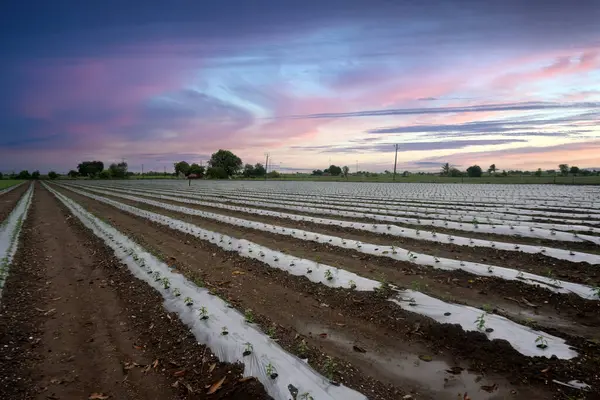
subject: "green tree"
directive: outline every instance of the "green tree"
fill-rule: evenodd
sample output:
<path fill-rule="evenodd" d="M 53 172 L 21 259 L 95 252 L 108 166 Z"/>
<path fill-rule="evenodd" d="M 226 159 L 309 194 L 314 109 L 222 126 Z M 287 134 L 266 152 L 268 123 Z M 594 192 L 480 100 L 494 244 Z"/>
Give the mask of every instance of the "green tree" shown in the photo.
<path fill-rule="evenodd" d="M 576 176 L 579 172 L 580 171 L 579 167 L 573 166 L 570 168 L 570 172 L 571 174 Z"/>
<path fill-rule="evenodd" d="M 467 168 L 467 175 L 470 177 L 481 177 L 483 172 L 480 166 L 476 165 L 474 165 Z"/>
<path fill-rule="evenodd" d="M 40 174 L 39 170 L 35 170 L 33 173 L 32 171 L 31 178 L 37 180 L 40 178 Z"/>
<path fill-rule="evenodd" d="M 275 179 L 280 178 L 280 173 L 276 171 L 269 171 L 267 175 L 269 179 L 270 178 Z"/>
<path fill-rule="evenodd" d="M 187 162 L 183 161 L 181 161 L 177 163 L 174 163 L 175 174 L 178 175 L 181 173 L 186 176 L 189 174 L 190 166 Z"/>
<path fill-rule="evenodd" d="M 205 171 L 205 167 L 200 165 L 196 163 L 194 163 L 190 166 L 189 170 L 189 174 L 194 174 L 200 178 L 204 177 Z"/>
<path fill-rule="evenodd" d="M 111 177 L 111 175 L 110 170 L 104 170 L 100 172 L 98 176 L 99 176 L 100 179 L 110 179 Z"/>
<path fill-rule="evenodd" d="M 103 162 L 99 161 L 85 161 L 77 165 L 79 174 L 82 176 L 92 177 L 98 174 L 104 170 L 104 166 Z"/>
<path fill-rule="evenodd" d="M 331 165 L 328 169 L 330 175 L 334 176 L 338 176 L 342 174 L 342 170 L 339 166 L 333 165 Z"/>
<path fill-rule="evenodd" d="M 459 170 L 457 168 L 451 167 L 448 172 L 448 175 L 451 177 L 459 177 L 463 176 L 463 173 Z"/>
<path fill-rule="evenodd" d="M 123 162 L 119 163 L 113 163 L 109 166 L 108 170 L 110 171 L 110 175 L 114 178 L 125 178 L 127 175 L 127 170 L 128 166 L 126 162 Z"/>
<path fill-rule="evenodd" d="M 220 167 L 209 167 L 206 172 L 209 179 L 226 179 L 229 177 L 226 170 L 224 168 Z"/>
<path fill-rule="evenodd" d="M 450 163 L 446 163 L 441 167 L 442 171 L 441 174 L 444 176 L 448 176 L 452 175 L 450 173 L 451 168 L 449 164 Z"/>
<path fill-rule="evenodd" d="M 242 175 L 247 178 L 251 178 L 254 177 L 254 166 L 250 164 L 245 164 Z"/>
<path fill-rule="evenodd" d="M 53 180 L 57 179 L 59 175 L 54 171 L 50 171 L 48 174 L 48 178 L 52 180 Z"/>
<path fill-rule="evenodd" d="M 209 161 L 209 165 L 214 168 L 222 168 L 226 173 L 228 177 L 229 177 L 238 173 L 242 167 L 242 160 L 237 156 L 230 151 L 221 149 L 216 152 L 212 154 L 211 158 Z"/>
<path fill-rule="evenodd" d="M 28 170 L 23 170 L 18 174 L 16 178 L 19 179 L 30 179 L 31 177 L 31 175 Z"/>
<path fill-rule="evenodd" d="M 75 178 L 79 175 L 77 171 L 75 170 L 71 170 L 68 172 L 68 176 L 71 178 Z"/>
<path fill-rule="evenodd" d="M 265 168 L 261 163 L 257 163 L 254 167 L 254 176 L 257 177 L 264 177 L 267 173 L 267 172 Z"/>
<path fill-rule="evenodd" d="M 347 178 L 348 176 L 349 171 L 349 167 L 348 166 L 344 166 L 343 168 L 342 166 L 342 175 Z"/>
<path fill-rule="evenodd" d="M 319 169 L 315 170 L 313 170 L 312 173 L 313 176 L 321 176 L 323 175 L 323 171 Z"/>
<path fill-rule="evenodd" d="M 495 164 L 493 164 L 488 168 L 488 172 L 491 174 L 494 174 L 496 172 L 496 168 Z"/>
<path fill-rule="evenodd" d="M 569 167 L 568 164 L 559 164 L 559 169 L 562 175 L 564 176 L 568 175 L 569 171 Z"/>
<path fill-rule="evenodd" d="M 1 171 L 0 174 L 0 180 L 3 179 L 3 175 Z"/>
<path fill-rule="evenodd" d="M 537 172 L 536 170 L 534 174 L 534 175 L 538 177 L 541 177 L 542 176 L 542 172 L 541 168 L 538 168 Z"/>

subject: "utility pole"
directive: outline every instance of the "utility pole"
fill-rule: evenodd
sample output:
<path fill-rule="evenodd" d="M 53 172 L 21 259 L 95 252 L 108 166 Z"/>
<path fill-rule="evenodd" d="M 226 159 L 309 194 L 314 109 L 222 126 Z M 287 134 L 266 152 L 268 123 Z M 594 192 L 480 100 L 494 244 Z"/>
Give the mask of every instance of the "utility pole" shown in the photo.
<path fill-rule="evenodd" d="M 356 160 L 356 172 L 358 175 L 358 160 Z"/>
<path fill-rule="evenodd" d="M 142 176 L 142 180 L 144 177 L 144 164 L 142 164 L 141 168 L 142 166 L 142 175 L 141 173 Z"/>
<path fill-rule="evenodd" d="M 264 154 L 266 155 L 265 169 L 266 173 L 265 174 L 265 180 L 267 180 L 268 170 L 269 157 L 269 153 Z"/>
<path fill-rule="evenodd" d="M 164 176 L 167 176 L 166 170 L 166 166 L 164 166 Z"/>
<path fill-rule="evenodd" d="M 398 144 L 395 144 L 395 159 L 394 166 L 393 177 L 393 181 L 395 181 L 397 166 L 397 160 Z"/>

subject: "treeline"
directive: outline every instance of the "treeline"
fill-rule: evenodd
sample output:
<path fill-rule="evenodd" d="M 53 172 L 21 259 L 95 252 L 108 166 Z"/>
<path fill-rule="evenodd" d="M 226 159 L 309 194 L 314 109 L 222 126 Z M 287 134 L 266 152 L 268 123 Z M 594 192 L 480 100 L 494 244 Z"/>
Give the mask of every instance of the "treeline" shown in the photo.
<path fill-rule="evenodd" d="M 590 176 L 595 174 L 600 176 L 600 171 L 593 171 L 585 169 L 581 169 L 576 166 L 570 166 L 567 164 L 562 164 L 558 165 L 558 170 L 548 170 L 542 171 L 541 167 L 534 171 L 512 170 L 503 170 L 499 174 L 495 164 L 491 164 L 487 171 L 490 176 L 494 176 L 501 177 L 515 175 L 531 175 L 541 177 L 542 175 L 555 176 L 559 175 L 564 176 Z M 479 177 L 483 176 L 483 169 L 478 165 L 474 165 L 467 168 L 466 171 L 461 171 L 447 163 L 442 166 L 440 174 L 442 176 L 455 177 L 461 177 L 465 176 L 472 177 Z"/>
<path fill-rule="evenodd" d="M 330 167 L 324 170 L 317 169 L 312 171 L 312 175 L 315 176 L 340 176 L 347 177 L 349 172 L 349 167 L 347 166 L 341 167 L 334 165 L 330 165 Z"/>

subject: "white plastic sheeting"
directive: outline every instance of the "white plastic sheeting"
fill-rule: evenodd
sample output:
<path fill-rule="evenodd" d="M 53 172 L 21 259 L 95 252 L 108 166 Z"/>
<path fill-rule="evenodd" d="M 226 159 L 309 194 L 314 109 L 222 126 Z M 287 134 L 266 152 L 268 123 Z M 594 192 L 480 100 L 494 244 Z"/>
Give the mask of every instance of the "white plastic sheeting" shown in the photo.
<path fill-rule="evenodd" d="M 283 350 L 277 343 L 251 324 L 245 322 L 244 316 L 218 297 L 210 294 L 207 289 L 198 287 L 178 273 L 173 273 L 168 266 L 136 244 L 114 228 L 98 219 L 71 200 L 51 189 L 50 189 L 70 210 L 79 219 L 109 246 L 113 249 L 117 257 L 123 261 L 134 275 L 147 283 L 161 294 L 165 300 L 164 306 L 168 311 L 177 313 L 182 321 L 189 327 L 199 342 L 208 346 L 221 361 L 232 363 L 239 362 L 244 363 L 244 376 L 254 376 L 263 384 L 269 395 L 279 400 L 286 400 L 291 397 L 288 385 L 292 384 L 300 394 L 307 393 L 316 399 L 339 399 L 360 400 L 367 398 L 363 395 L 342 385 L 333 385 L 325 378 L 312 369 L 308 364 Z M 267 372 L 270 365 L 278 375 L 275 379 L 270 378 L 271 371 Z M 251 345 L 252 353 L 246 357 L 242 355 L 248 347 L 247 343 Z M 208 319 L 201 319 L 201 309 Z M 222 334 L 225 327 L 228 334 Z M 180 292 L 177 296 L 174 288 Z M 188 305 L 191 298 L 192 306 Z M 166 281 L 169 287 L 165 288 Z"/>
<path fill-rule="evenodd" d="M 475 247 L 485 247 L 508 251 L 518 251 L 531 254 L 541 254 L 553 258 L 575 262 L 585 262 L 595 265 L 600 264 L 600 255 L 549 247 L 484 240 L 444 234 L 439 234 L 431 231 L 419 230 L 392 225 L 374 224 L 360 222 L 321 218 L 259 209 L 206 202 L 157 194 L 147 194 L 148 197 L 171 200 L 183 203 L 207 206 L 241 212 L 306 222 L 348 228 L 382 234 L 441 243 Z M 85 189 L 102 193 L 108 192 L 85 185 Z"/>
<path fill-rule="evenodd" d="M 27 216 L 33 193 L 33 183 L 21 198 L 15 207 L 4 222 L 0 226 L 0 297 L 2 294 L 3 288 L 10 269 L 10 265 L 18 246 L 18 240 L 22 225 Z"/>
<path fill-rule="evenodd" d="M 25 182 L 23 182 L 18 184 L 17 184 L 4 189 L 0 190 L 0 195 L 6 194 L 7 193 L 25 184 Z"/>
<path fill-rule="evenodd" d="M 358 251 L 363 253 L 391 258 L 397 260 L 410 262 L 421 265 L 425 265 L 445 270 L 462 270 L 481 276 L 496 277 L 508 280 L 518 280 L 524 283 L 539 286 L 558 293 L 573 293 L 586 299 L 599 299 L 592 287 L 537 275 L 499 266 L 442 258 L 420 253 L 408 251 L 400 247 L 379 245 L 349 240 L 334 236 L 258 222 L 223 215 L 155 201 L 144 198 L 96 189 L 87 188 L 91 191 L 108 194 L 118 197 L 147 204 L 188 215 L 194 215 L 234 225 L 291 237 L 302 240 L 306 240 Z M 80 190 L 70 189 L 82 194 Z"/>
<path fill-rule="evenodd" d="M 308 260 L 298 259 L 242 239 L 237 239 L 202 229 L 189 223 L 120 203 L 111 199 L 70 188 L 75 192 L 130 213 L 208 241 L 226 250 L 238 252 L 241 256 L 257 259 L 272 267 L 283 269 L 294 275 L 302 275 L 314 282 L 334 287 L 340 287 L 371 291 L 380 286 L 379 282 L 364 278 L 345 270 L 324 265 L 320 265 Z M 549 357 L 553 354 L 560 358 L 569 359 L 576 357 L 577 353 L 568 346 L 563 339 L 523 326 L 498 315 L 490 315 L 485 326 L 493 329 L 494 337 L 505 339 L 518 351 L 527 356 L 542 356 Z M 484 312 L 474 308 L 445 302 L 412 290 L 400 290 L 398 295 L 390 300 L 409 311 L 427 316 L 439 322 L 439 313 L 444 317 L 443 323 L 458 324 L 467 331 L 478 331 L 474 321 Z M 549 344 L 547 349 L 536 348 L 536 340 L 541 336 Z M 298 265 L 307 266 L 304 270 Z"/>

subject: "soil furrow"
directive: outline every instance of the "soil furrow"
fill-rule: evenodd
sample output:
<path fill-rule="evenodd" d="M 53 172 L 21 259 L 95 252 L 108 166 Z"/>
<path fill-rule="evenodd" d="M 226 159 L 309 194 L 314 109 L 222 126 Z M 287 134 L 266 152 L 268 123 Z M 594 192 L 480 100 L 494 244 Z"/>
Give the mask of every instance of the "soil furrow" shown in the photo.
<path fill-rule="evenodd" d="M 168 314 L 162 306 L 162 298 L 144 283 L 136 279 L 119 262 L 105 245 L 67 212 L 49 192 L 38 185 L 28 218 L 25 222 L 20 245 L 7 282 L 0 306 L 0 399 L 86 399 L 94 393 L 116 399 L 158 399 L 205 398 L 205 386 L 227 377 L 222 387 L 212 398 L 261 399 L 269 398 L 256 380 L 240 382 L 241 366 L 220 363 L 209 349 L 199 345 L 175 314 Z M 210 374 L 206 371 L 214 362 L 216 367 Z"/>
<path fill-rule="evenodd" d="M 21 187 L 14 189 L 6 194 L 0 195 L 0 224 L 5 220 L 15 207 L 20 199 L 27 190 L 30 184 L 25 183 Z"/>

